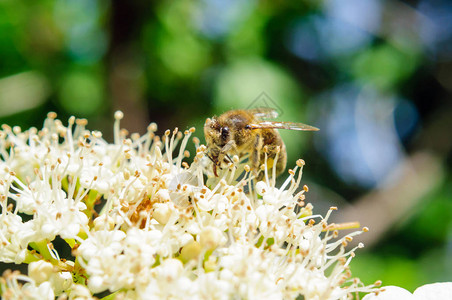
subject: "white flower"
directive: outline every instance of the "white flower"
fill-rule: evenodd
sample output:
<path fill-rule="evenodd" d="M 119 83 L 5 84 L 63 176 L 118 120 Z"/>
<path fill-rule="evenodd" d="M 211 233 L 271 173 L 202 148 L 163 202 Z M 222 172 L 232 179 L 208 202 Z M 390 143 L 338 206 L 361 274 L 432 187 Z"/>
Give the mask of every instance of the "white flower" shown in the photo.
<path fill-rule="evenodd" d="M 257 249 L 250 248 L 246 245 L 237 244 L 233 247 L 230 247 L 228 252 L 225 257 L 220 259 L 219 266 L 232 271 L 234 278 L 232 279 L 238 288 L 238 291 L 242 298 L 259 299 L 267 298 L 270 299 L 278 299 L 282 298 L 282 292 L 278 287 L 278 273 L 276 270 L 277 263 L 279 259 L 270 254 L 261 251 Z M 257 258 L 262 255 L 261 259 Z"/>
<path fill-rule="evenodd" d="M 26 276 L 20 274 L 16 271 L 14 272 L 6 271 L 3 275 L 0 281 L 0 289 L 2 293 L 2 299 L 16 299 L 39 300 L 55 300 L 55 295 L 51 283 L 48 281 L 38 284 L 33 280 Z"/>
<path fill-rule="evenodd" d="M 364 228 L 339 238 L 336 225 L 327 223 L 334 207 L 324 215 L 312 215 L 313 206 L 305 203 L 306 186 L 300 187 L 303 161 L 299 160 L 282 185 L 277 187 L 273 178 L 265 172 L 262 181 L 255 183 L 254 174 L 235 157 L 229 167 L 219 170 L 219 178 L 212 175 L 205 156 L 206 148 L 195 139 L 196 151 L 190 164 L 186 160 L 190 155 L 185 148 L 194 130 L 166 132 L 162 138 L 155 136 L 156 125 L 151 123 L 145 135 L 132 134 L 128 139 L 126 131 L 120 129 L 121 112 L 116 112 L 114 130 L 114 143 L 107 143 L 100 132 L 86 130 L 87 120 L 70 118 L 67 127 L 50 112 L 42 130 L 32 129 L 25 131 L 4 126 L 0 134 L 0 206 L 0 262 L 29 263 L 29 276 L 8 272 L 0 280 L 2 296 L 31 294 L 31 299 L 54 299 L 54 295 L 71 299 L 92 299 L 95 293 L 113 293 L 119 299 L 235 299 L 295 299 L 303 295 L 307 299 L 351 299 L 354 293 L 376 291 L 378 284 L 366 286 L 358 279 L 350 277 L 349 265 L 358 247 L 346 250 L 347 242 L 368 229 Z M 75 259 L 60 259 L 52 242 L 58 237 L 62 238 L 72 250 Z"/>
<path fill-rule="evenodd" d="M 30 283 L 31 284 L 25 284 L 22 289 L 22 292 L 25 299 L 31 299 L 42 300 L 46 299 L 53 300 L 54 298 L 54 291 L 52 290 L 52 286 L 50 282 L 44 282 L 37 286 L 36 286 Z"/>
<path fill-rule="evenodd" d="M 172 204 L 168 203 L 156 203 L 154 206 L 154 210 L 153 217 L 156 221 L 163 225 L 167 223 L 169 220 L 173 211 L 175 211 L 171 209 Z"/>
<path fill-rule="evenodd" d="M 15 214 L 5 212 L 2 206 L 3 211 L 0 217 L 0 241 L 2 245 L 0 248 L 0 261 L 10 263 L 15 262 L 13 263 L 20 264 L 25 260 L 28 243 L 34 235 L 34 231 L 30 228 L 31 222 L 23 223 L 21 217 Z"/>
<path fill-rule="evenodd" d="M 52 264 L 48 262 L 40 260 L 41 261 L 31 262 L 28 267 L 28 276 L 35 281 L 35 282 L 39 284 L 43 282 L 48 280 L 53 272 L 54 268 Z"/>
<path fill-rule="evenodd" d="M 207 226 L 202 229 L 199 235 L 199 241 L 202 247 L 206 249 L 214 249 L 221 245 L 225 244 L 227 240 L 222 230 L 212 226 Z"/>
<path fill-rule="evenodd" d="M 83 285 L 79 284 L 73 284 L 67 293 L 69 298 L 69 299 L 80 300 L 93 300 L 98 299 L 97 297 L 93 297 L 91 293 L 88 288 Z"/>
<path fill-rule="evenodd" d="M 121 241 L 125 239 L 126 235 L 123 231 L 115 230 L 110 231 L 104 230 L 92 232 L 92 233 L 81 245 L 78 249 L 80 256 L 86 260 L 89 260 L 93 257 L 112 257 L 119 254 L 123 251 L 123 247 Z"/>
<path fill-rule="evenodd" d="M 426 284 L 420 287 L 415 290 L 413 294 L 406 290 L 402 288 L 395 286 L 387 286 L 382 288 L 382 291 L 377 294 L 369 294 L 364 297 L 363 300 L 433 300 L 452 299 L 452 282 L 443 282 L 439 283 Z"/>
<path fill-rule="evenodd" d="M 55 272 L 50 276 L 50 280 L 49 280 L 52 286 L 55 295 L 61 295 L 63 291 L 67 290 L 71 287 L 73 283 L 72 274 L 69 272 Z"/>
<path fill-rule="evenodd" d="M 82 212 L 87 208 L 83 202 L 75 203 L 73 199 L 65 198 L 64 193 L 60 193 L 59 195 L 53 194 L 54 198 L 54 202 L 39 206 L 37 209 L 35 221 L 35 226 L 40 226 L 41 239 L 47 238 L 45 239 L 53 240 L 56 235 L 60 235 L 63 239 L 75 238 L 82 227 L 87 225 L 88 221 L 87 215 Z"/>

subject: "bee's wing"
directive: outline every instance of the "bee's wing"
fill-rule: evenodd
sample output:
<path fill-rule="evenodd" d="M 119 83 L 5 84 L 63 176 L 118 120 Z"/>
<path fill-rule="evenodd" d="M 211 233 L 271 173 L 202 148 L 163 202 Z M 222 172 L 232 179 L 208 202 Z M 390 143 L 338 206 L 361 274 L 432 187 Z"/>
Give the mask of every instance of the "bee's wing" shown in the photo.
<path fill-rule="evenodd" d="M 286 129 L 293 130 L 312 131 L 318 131 L 319 129 L 315 127 L 306 124 L 300 123 L 290 122 L 268 121 L 261 121 L 259 122 L 254 124 L 250 124 L 251 129 Z"/>
<path fill-rule="evenodd" d="M 248 111 L 254 115 L 257 119 L 274 119 L 278 117 L 278 113 L 275 109 L 267 107 L 261 107 L 257 108 L 249 109 Z"/>

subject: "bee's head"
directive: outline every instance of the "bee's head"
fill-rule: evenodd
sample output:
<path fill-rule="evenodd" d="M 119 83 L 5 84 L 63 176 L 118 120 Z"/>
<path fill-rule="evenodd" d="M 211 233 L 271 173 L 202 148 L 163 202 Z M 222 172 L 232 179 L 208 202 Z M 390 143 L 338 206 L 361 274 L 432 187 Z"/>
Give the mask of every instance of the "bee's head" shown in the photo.
<path fill-rule="evenodd" d="M 204 132 L 206 140 L 207 146 L 212 149 L 213 148 L 222 148 L 231 138 L 230 127 L 226 124 L 219 122 L 217 118 L 213 117 L 214 118 L 208 118 L 205 123 L 204 128 Z"/>

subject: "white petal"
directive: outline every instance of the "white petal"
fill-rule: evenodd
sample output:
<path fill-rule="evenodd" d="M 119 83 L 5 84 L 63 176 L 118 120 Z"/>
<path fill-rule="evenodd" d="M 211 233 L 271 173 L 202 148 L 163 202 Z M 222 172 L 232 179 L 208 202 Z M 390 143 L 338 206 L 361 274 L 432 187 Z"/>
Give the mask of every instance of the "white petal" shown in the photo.
<path fill-rule="evenodd" d="M 443 282 L 439 283 L 427 284 L 416 289 L 414 293 L 414 299 L 419 300 L 427 300 L 432 299 L 436 300 L 445 299 L 452 299 L 452 282 Z"/>
<path fill-rule="evenodd" d="M 415 299 L 413 295 L 408 291 L 402 288 L 395 286 L 387 286 L 383 288 L 385 290 L 377 295 L 376 295 L 372 293 L 365 296 L 362 300 L 413 300 Z"/>

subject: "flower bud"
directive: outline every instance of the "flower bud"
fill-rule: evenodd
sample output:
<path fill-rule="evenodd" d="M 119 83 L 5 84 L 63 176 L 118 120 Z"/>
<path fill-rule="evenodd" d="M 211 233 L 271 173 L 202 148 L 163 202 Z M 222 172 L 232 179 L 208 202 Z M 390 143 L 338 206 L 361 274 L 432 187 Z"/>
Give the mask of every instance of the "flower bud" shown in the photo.
<path fill-rule="evenodd" d="M 181 259 L 184 263 L 189 261 L 198 257 L 201 252 L 202 247 L 201 247 L 200 243 L 194 241 L 186 245 L 181 249 L 181 253 L 180 257 Z"/>
<path fill-rule="evenodd" d="M 54 271 L 54 268 L 52 264 L 48 262 L 43 260 L 38 260 L 40 261 L 35 261 L 30 263 L 28 266 L 28 274 L 30 278 L 31 278 L 38 284 L 48 280 Z"/>
<path fill-rule="evenodd" d="M 218 247 L 219 245 L 223 243 L 223 239 L 224 239 L 222 231 L 215 227 L 209 226 L 203 228 L 200 234 L 200 238 L 199 240 L 202 248 L 210 249 L 214 249 Z"/>
<path fill-rule="evenodd" d="M 158 203 L 154 204 L 154 209 L 153 218 L 158 222 L 163 225 L 167 223 L 172 213 L 172 211 L 169 203 Z"/>

